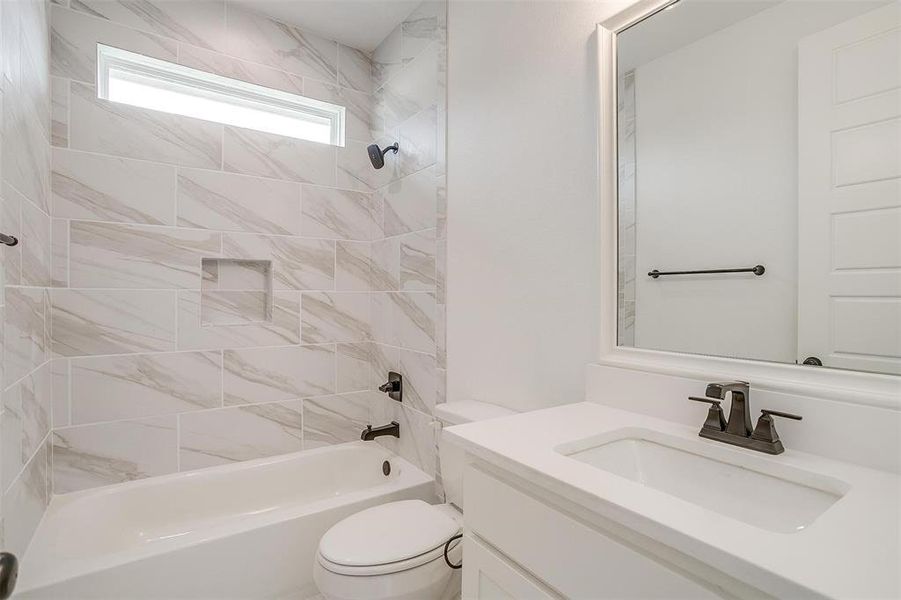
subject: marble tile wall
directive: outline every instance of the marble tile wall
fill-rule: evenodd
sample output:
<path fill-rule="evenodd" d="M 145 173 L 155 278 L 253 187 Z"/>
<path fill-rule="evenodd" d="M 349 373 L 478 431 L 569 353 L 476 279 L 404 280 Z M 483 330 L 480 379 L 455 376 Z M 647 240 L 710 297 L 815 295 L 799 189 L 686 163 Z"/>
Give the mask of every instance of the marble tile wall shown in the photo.
<path fill-rule="evenodd" d="M 370 55 L 220 0 L 147 1 L 159 10 L 137 10 L 126 0 L 59 0 L 50 7 L 51 39 L 47 136 L 53 141 L 47 252 L 28 264 L 46 264 L 53 289 L 37 305 L 52 319 L 52 335 L 46 340 L 52 398 L 51 474 L 54 494 L 355 440 L 368 422 L 403 418 L 408 434 L 397 449 L 431 473 L 437 471 L 431 410 L 441 397 L 443 295 L 437 258 L 443 242 L 438 204 L 443 194 L 443 151 L 444 3 L 423 3 L 392 35 L 398 49 Z M 335 147 L 114 104 L 95 98 L 94 49 L 97 41 L 258 84 L 345 105 L 348 111 L 346 147 Z M 268 319 L 234 319 L 260 312 L 260 288 L 215 288 L 203 260 L 270 265 Z M 410 402 L 406 407 L 391 406 L 375 389 L 389 368 L 407 370 Z M 398 138 L 407 150 L 380 172 L 370 167 L 365 146 Z M 22 362 L 33 350 L 23 342 L 15 345 L 15 359 Z M 34 298 L 16 298 L 20 312 L 34 313 Z"/>
<path fill-rule="evenodd" d="M 383 143 L 399 142 L 400 152 L 387 158 L 385 168 L 375 177 L 363 169 L 359 182 L 372 188 L 377 230 L 372 242 L 371 301 L 374 374 L 379 385 L 386 370 L 395 370 L 404 374 L 405 394 L 402 406 L 384 399 L 374 406 L 373 420 L 382 423 L 395 419 L 401 424 L 401 439 L 383 442 L 439 478 L 438 493 L 442 494 L 436 444 L 439 430 L 433 416 L 435 405 L 445 401 L 446 361 L 444 341 L 445 320 L 446 180 L 445 149 L 446 97 L 446 2 L 422 2 L 373 53 L 375 110 Z M 357 172 L 348 168 L 348 177 Z"/>
<path fill-rule="evenodd" d="M 43 0 L 3 0 L 0 4 L 0 200 L 0 231 L 20 239 L 16 247 L 0 246 L 0 428 L 0 548 L 22 556 L 48 504 L 50 496 L 50 449 L 52 394 L 49 306 L 48 290 L 52 276 L 50 162 L 52 127 L 51 80 L 49 70 L 49 4 Z"/>
<path fill-rule="evenodd" d="M 618 346 L 634 346 L 636 254 L 636 157 L 634 71 L 630 71 L 618 79 L 618 170 L 618 309 L 617 334 Z"/>
<path fill-rule="evenodd" d="M 58 493 L 304 449 L 304 430 L 310 430 L 310 447 L 356 439 L 365 423 L 360 411 L 371 380 L 369 361 L 349 360 L 344 345 L 359 344 L 368 358 L 370 339 L 368 289 L 345 288 L 334 273 L 354 270 L 337 253 L 338 244 L 372 242 L 371 192 L 336 188 L 337 148 L 97 100 L 94 80 L 96 43 L 100 42 L 270 87 L 347 105 L 349 138 L 368 144 L 373 111 L 370 56 L 222 1 L 148 2 L 154 10 L 136 9 L 134 3 L 114 0 L 57 1 L 50 10 L 52 91 L 52 288 L 48 309 L 52 322 L 52 478 Z"/>

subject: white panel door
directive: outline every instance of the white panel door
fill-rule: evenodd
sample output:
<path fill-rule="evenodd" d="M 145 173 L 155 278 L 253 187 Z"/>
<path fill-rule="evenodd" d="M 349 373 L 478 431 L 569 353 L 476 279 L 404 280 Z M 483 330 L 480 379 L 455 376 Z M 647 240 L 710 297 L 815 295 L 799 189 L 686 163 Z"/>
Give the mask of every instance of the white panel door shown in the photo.
<path fill-rule="evenodd" d="M 803 39 L 799 45 L 799 299 L 798 363 L 811 356 L 819 358 L 825 366 L 901 374 L 901 2 L 895 2 Z"/>

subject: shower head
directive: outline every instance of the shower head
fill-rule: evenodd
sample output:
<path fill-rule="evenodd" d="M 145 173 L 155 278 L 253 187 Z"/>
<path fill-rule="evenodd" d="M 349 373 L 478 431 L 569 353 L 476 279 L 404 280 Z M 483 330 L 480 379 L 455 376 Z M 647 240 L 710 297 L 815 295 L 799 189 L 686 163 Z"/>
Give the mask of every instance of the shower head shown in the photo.
<path fill-rule="evenodd" d="M 384 156 L 388 151 L 392 151 L 396 154 L 399 148 L 397 141 L 394 144 L 381 150 L 377 143 L 369 145 L 367 149 L 369 157 L 373 167 L 376 169 L 380 169 L 385 165 Z"/>

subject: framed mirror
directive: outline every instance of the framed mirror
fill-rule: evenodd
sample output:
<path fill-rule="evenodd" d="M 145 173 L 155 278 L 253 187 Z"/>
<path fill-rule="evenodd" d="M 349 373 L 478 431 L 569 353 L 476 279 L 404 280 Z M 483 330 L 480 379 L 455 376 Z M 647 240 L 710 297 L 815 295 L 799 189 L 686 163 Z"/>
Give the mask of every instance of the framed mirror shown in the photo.
<path fill-rule="evenodd" d="M 606 299 L 602 354 L 607 360 L 646 361 L 703 368 L 741 368 L 770 378 L 841 383 L 844 375 L 802 375 L 785 369 L 880 374 L 881 389 L 896 397 L 901 391 L 901 261 L 901 4 L 896 0 L 821 1 L 817 0 L 702 0 L 644 1 L 600 25 L 602 205 L 606 248 L 605 278 L 617 294 Z"/>
<path fill-rule="evenodd" d="M 618 345 L 653 349 L 901 374 L 901 102 L 885 101 L 898 94 L 901 54 L 896 2 L 872 1 L 837 2 L 759 0 L 746 2 L 679 0 L 617 34 Z"/>

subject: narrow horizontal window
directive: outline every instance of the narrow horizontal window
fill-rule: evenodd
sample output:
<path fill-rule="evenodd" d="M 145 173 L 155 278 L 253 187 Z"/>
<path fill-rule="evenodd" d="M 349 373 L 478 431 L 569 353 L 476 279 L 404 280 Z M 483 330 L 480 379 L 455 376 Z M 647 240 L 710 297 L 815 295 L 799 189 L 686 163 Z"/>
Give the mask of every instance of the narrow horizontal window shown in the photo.
<path fill-rule="evenodd" d="M 98 97 L 110 101 L 306 140 L 344 147 L 345 107 L 240 81 L 104 45 L 98 43 Z"/>

